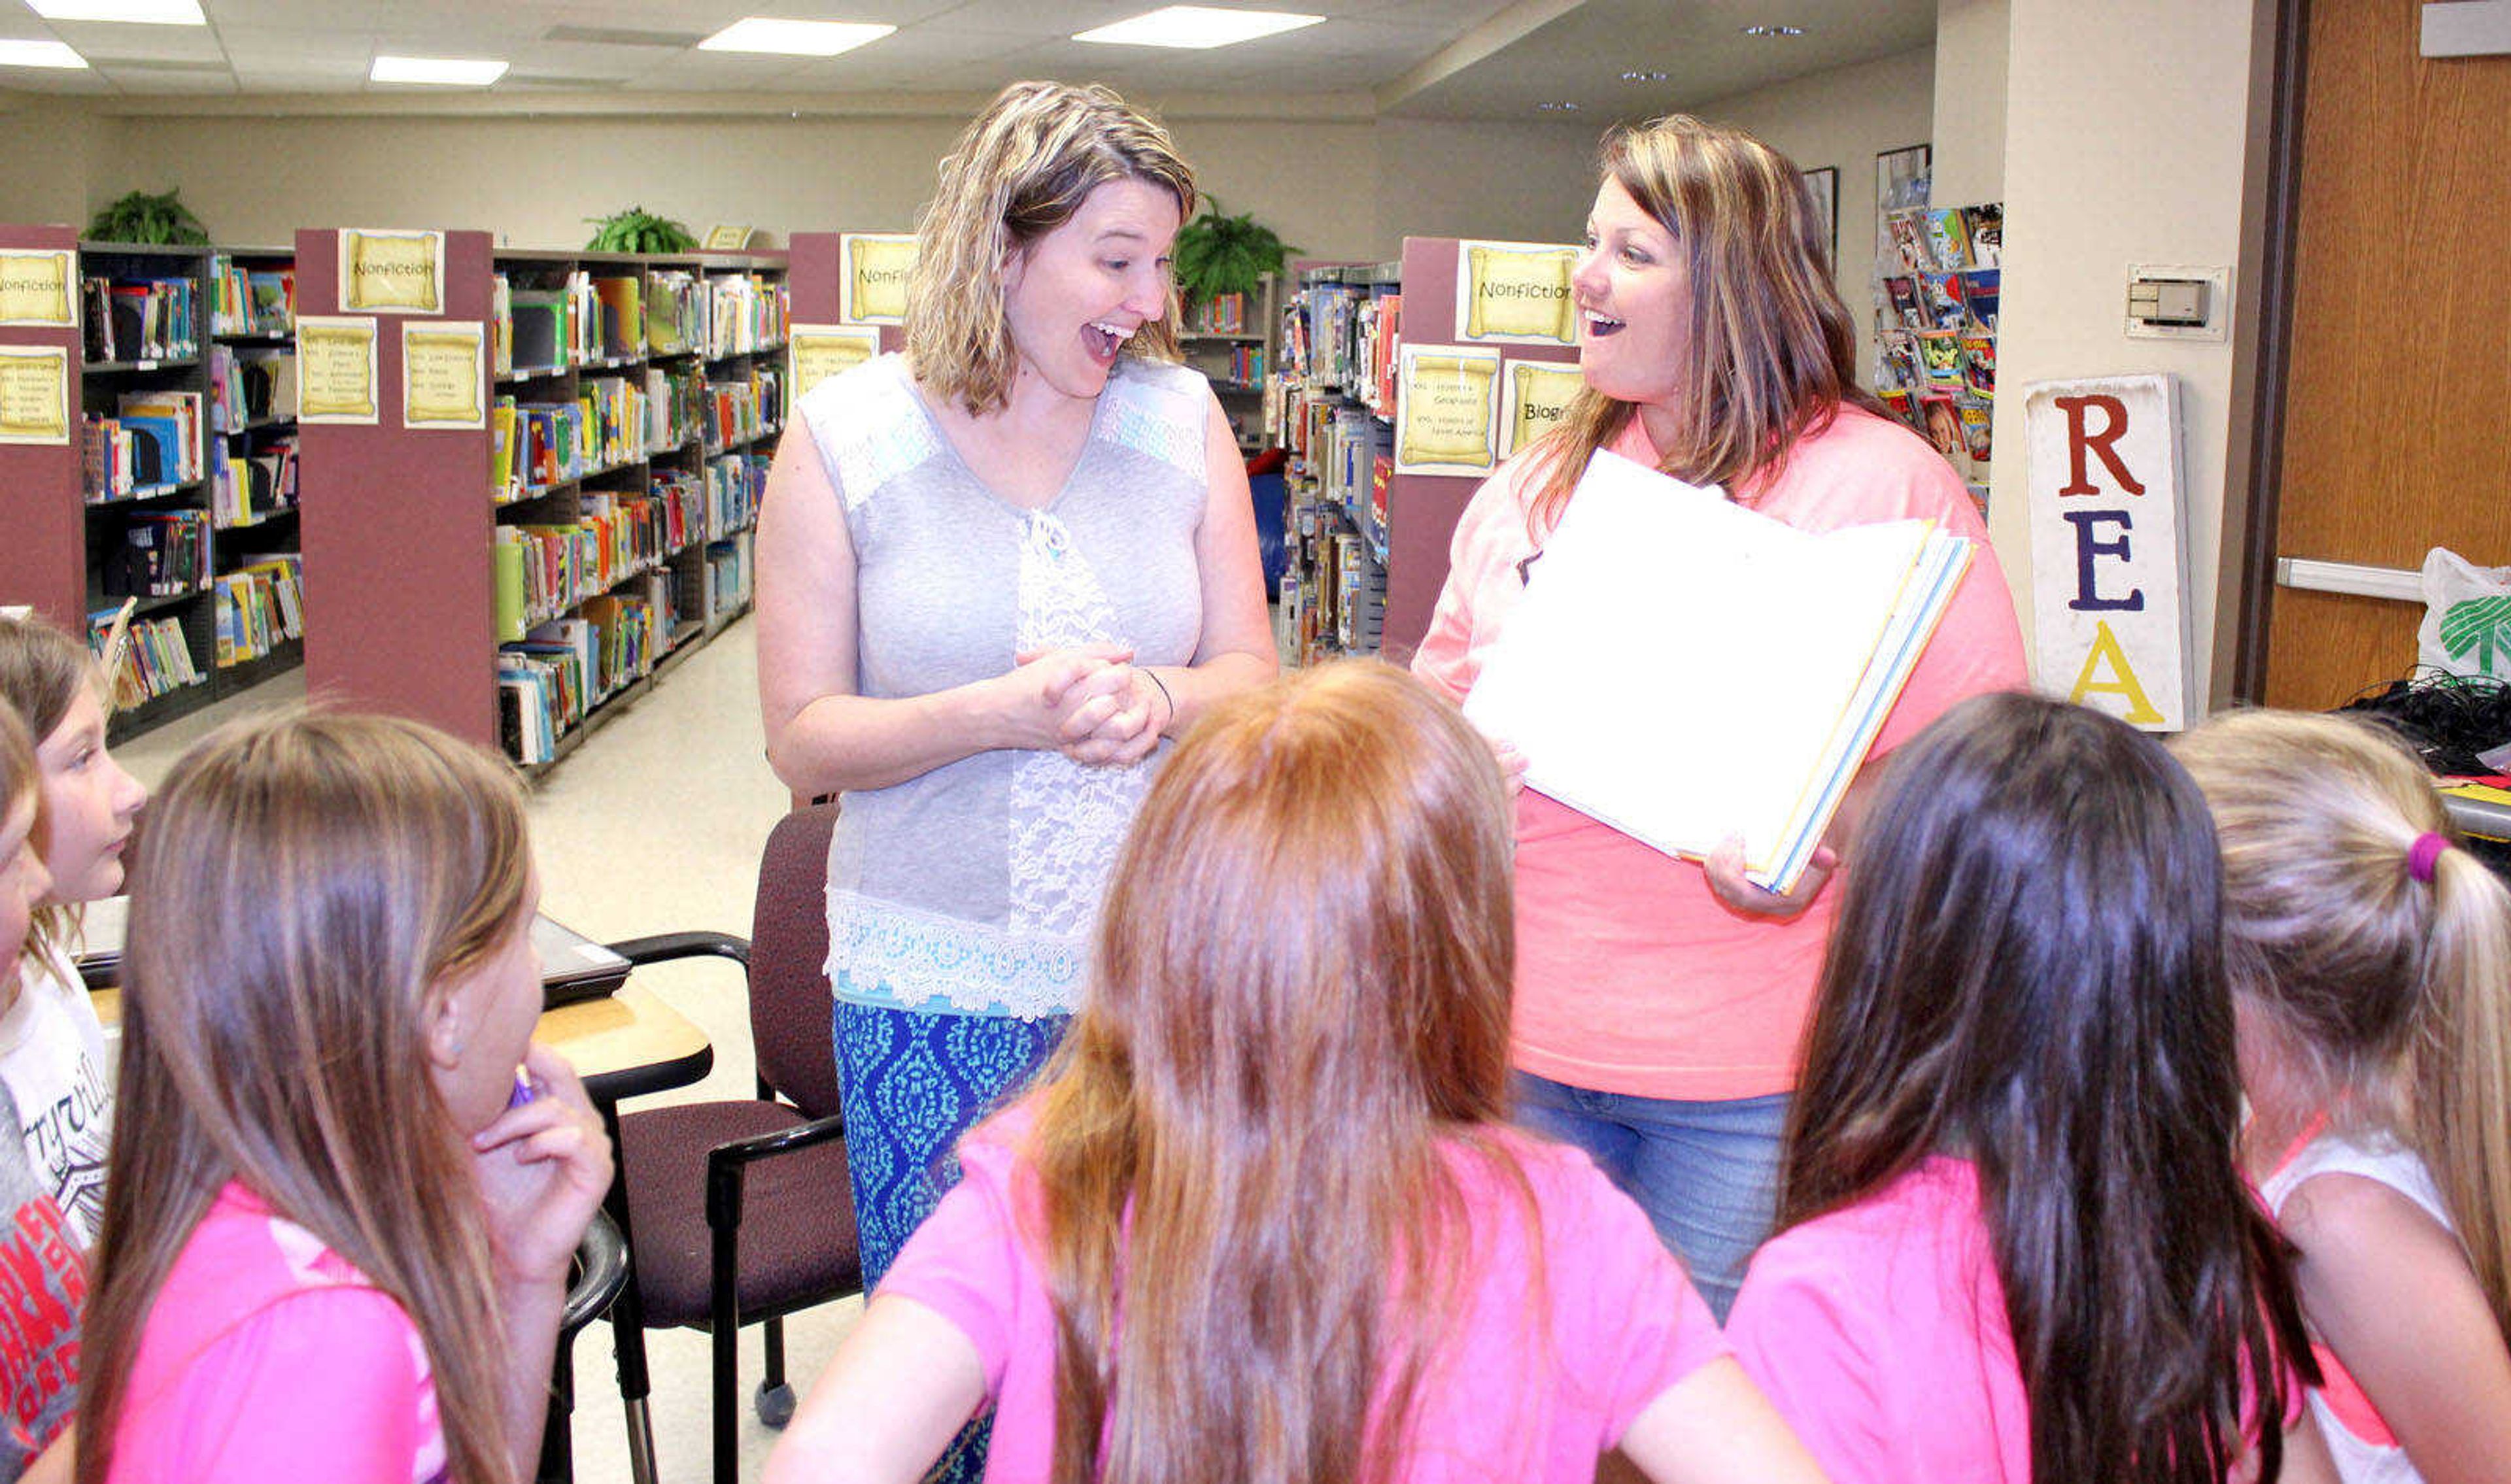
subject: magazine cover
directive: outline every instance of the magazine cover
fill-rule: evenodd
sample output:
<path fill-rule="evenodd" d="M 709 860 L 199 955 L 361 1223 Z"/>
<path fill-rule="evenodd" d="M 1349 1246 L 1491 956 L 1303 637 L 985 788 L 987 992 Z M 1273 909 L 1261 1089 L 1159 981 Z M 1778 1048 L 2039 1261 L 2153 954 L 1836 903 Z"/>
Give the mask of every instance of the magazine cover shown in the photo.
<path fill-rule="evenodd" d="M 1924 209 L 1887 212 L 1887 224 L 1902 268 L 1909 273 L 1919 274 L 1937 270 L 1928 244 Z"/>
<path fill-rule="evenodd" d="M 1878 343 L 1878 386 L 1885 388 L 1921 388 L 1927 383 L 1915 337 L 1907 332 L 1886 334 Z"/>
<path fill-rule="evenodd" d="M 1954 273 L 1922 275 L 1927 323 L 1918 327 L 1957 331 L 1967 327 L 1969 318 L 1966 303 L 1966 288 L 1962 275 Z"/>
<path fill-rule="evenodd" d="M 1983 332 L 1993 335 L 1997 328 L 1997 313 L 2001 274 L 1998 269 L 1970 270 L 1962 275 L 1962 292 L 1971 324 Z"/>
<path fill-rule="evenodd" d="M 1989 407 L 1964 402 L 1958 408 L 1963 442 L 1970 458 L 1978 464 L 1985 465 L 1990 463 L 1992 412 Z"/>
<path fill-rule="evenodd" d="M 1935 327 L 1922 299 L 1917 278 L 1913 276 L 1887 277 L 1884 285 L 1898 323 L 1892 327 L 1908 331 Z"/>
<path fill-rule="evenodd" d="M 1960 335 L 1964 389 L 1972 396 L 1983 400 L 1992 400 L 1994 394 L 1995 372 L 1995 341 L 1993 336 L 1974 331 Z"/>
<path fill-rule="evenodd" d="M 1963 208 L 1942 208 L 1930 209 L 1926 214 L 1929 247 L 1937 267 L 1949 273 L 1973 266 Z"/>
<path fill-rule="evenodd" d="M 1961 335 L 1951 330 L 1921 331 L 1916 337 L 1927 387 L 1948 392 L 1961 387 L 1963 380 Z"/>
<path fill-rule="evenodd" d="M 1923 435 L 1924 430 L 1917 404 L 1916 394 L 1909 389 L 1882 390 L 1878 395 L 1887 407 L 1901 422 Z"/>
<path fill-rule="evenodd" d="M 1920 397 L 1924 435 L 1935 448 L 1948 459 L 1959 458 L 1965 452 L 1960 418 L 1953 399 L 1950 394 L 1932 393 Z"/>
<path fill-rule="evenodd" d="M 1998 267 L 2001 262 L 2002 203 L 1988 203 L 1964 209 L 1972 264 L 1978 268 L 1990 269 Z"/>

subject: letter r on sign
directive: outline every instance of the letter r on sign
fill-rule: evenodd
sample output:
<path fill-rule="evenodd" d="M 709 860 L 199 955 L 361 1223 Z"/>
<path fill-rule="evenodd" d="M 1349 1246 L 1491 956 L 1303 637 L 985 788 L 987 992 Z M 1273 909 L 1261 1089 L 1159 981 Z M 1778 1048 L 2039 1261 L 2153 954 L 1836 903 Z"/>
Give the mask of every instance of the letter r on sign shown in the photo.
<path fill-rule="evenodd" d="M 2086 450 L 2099 457 L 2124 493 L 2143 496 L 2146 488 L 2134 477 L 2113 446 L 2128 430 L 2129 419 L 2125 405 L 2117 396 L 2098 395 L 2054 398 L 2054 403 L 2067 414 L 2070 466 L 2070 481 L 2056 492 L 2061 496 L 2090 495 L 2103 492 L 2087 476 Z M 2105 414 L 2106 426 L 2098 434 L 2087 432 L 2087 407 L 2098 407 Z"/>

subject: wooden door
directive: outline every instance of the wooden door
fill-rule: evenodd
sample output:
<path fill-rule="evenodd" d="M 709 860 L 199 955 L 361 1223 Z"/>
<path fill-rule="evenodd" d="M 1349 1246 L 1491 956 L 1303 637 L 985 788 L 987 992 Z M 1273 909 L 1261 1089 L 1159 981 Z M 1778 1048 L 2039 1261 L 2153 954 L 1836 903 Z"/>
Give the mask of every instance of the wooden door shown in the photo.
<path fill-rule="evenodd" d="M 2424 59 L 2418 56 L 2418 0 L 2308 0 L 2299 197 L 2275 546 L 2277 555 L 2391 568 L 2417 569 L 2430 546 L 2447 546 L 2484 566 L 2511 565 L 2511 57 Z M 2279 588 L 2272 594 L 2263 700 L 2269 704 L 2323 709 L 2413 668 L 2421 603 Z"/>

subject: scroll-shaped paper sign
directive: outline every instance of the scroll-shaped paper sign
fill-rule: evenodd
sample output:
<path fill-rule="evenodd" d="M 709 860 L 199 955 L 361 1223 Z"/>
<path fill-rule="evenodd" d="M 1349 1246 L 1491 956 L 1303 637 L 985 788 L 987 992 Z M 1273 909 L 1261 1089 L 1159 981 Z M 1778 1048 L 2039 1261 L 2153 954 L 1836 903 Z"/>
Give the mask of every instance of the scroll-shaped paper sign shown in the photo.
<path fill-rule="evenodd" d="M 485 325 L 480 321 L 403 324 L 404 422 L 409 428 L 479 429 L 486 427 L 484 377 Z"/>
<path fill-rule="evenodd" d="M 914 236 L 908 234 L 840 234 L 840 280 L 844 293 L 842 322 L 854 324 L 903 324 L 908 281 L 917 257 Z"/>
<path fill-rule="evenodd" d="M 1459 338 L 1464 341 L 1574 345 L 1576 318 L 1569 280 L 1579 249 L 1565 246 L 1466 241 L 1459 244 L 1456 319 Z"/>
<path fill-rule="evenodd" d="M 795 401 L 815 385 L 878 356 L 878 328 L 870 326 L 812 324 L 793 323 L 790 326 L 791 387 Z"/>
<path fill-rule="evenodd" d="M 72 327 L 76 325 L 76 303 L 72 288 L 75 277 L 69 250 L 0 250 L 0 324 L 28 326 Z"/>
<path fill-rule="evenodd" d="M 1395 472 L 1399 474 L 1482 475 L 1496 463 L 1493 440 L 1502 361 L 1498 352 L 1406 344 L 1400 350 Z"/>
<path fill-rule="evenodd" d="M 444 314 L 444 233 L 437 231 L 385 231 L 343 229 L 338 234 L 340 256 L 339 284 L 340 307 L 344 312 Z"/>
<path fill-rule="evenodd" d="M 373 425 L 379 421 L 376 322 L 370 318 L 299 316 L 297 329 L 298 422 Z"/>
<path fill-rule="evenodd" d="M 1585 384 L 1575 364 L 1510 359 L 1504 361 L 1505 400 L 1503 405 L 1501 457 L 1509 457 L 1558 426 L 1571 401 Z"/>
<path fill-rule="evenodd" d="M 738 251 L 747 249 L 751 246 L 755 229 L 743 224 L 716 224 L 711 227 L 702 245 L 705 250 Z"/>
<path fill-rule="evenodd" d="M 69 442 L 68 348 L 63 346 L 0 346 L 0 443 L 40 444 L 65 444 Z"/>

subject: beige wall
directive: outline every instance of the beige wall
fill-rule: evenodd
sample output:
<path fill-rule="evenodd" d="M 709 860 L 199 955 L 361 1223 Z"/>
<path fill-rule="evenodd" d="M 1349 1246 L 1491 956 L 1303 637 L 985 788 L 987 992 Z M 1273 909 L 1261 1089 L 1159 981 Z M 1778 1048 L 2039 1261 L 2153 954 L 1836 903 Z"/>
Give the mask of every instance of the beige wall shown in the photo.
<path fill-rule="evenodd" d="M 0 94 L 0 133 L 9 142 L 0 152 L 0 219 L 17 224 L 62 224 L 83 229 L 91 214 L 90 184 L 110 129 L 109 123 L 75 106 L 64 106 L 23 95 Z"/>
<path fill-rule="evenodd" d="M 2240 254 L 2254 21 L 2253 0 L 2011 0 L 2004 178 L 2007 209 L 1998 356 L 2001 392 L 1993 430 L 1997 448 L 2013 452 L 1995 461 L 1990 527 L 2028 631 L 2031 572 L 2024 506 L 2022 389 L 2034 381 L 2160 370 L 2177 376 L 2182 394 L 2183 496 L 2188 514 L 2188 599 L 2200 694 L 2210 694 L 2219 561 L 2224 543 L 2224 476 L 2233 370 L 2232 344 L 2131 340 L 2122 331 L 2128 264 L 2233 265 Z"/>
<path fill-rule="evenodd" d="M 1874 157 L 1881 152 L 1930 140 L 1933 121 L 1937 60 L 1933 50 L 1922 49 L 1701 104 L 1690 110 L 1706 119 L 1749 130 L 1809 171 L 1831 166 L 1839 170 L 1837 285 L 1858 325 L 1860 379 L 1872 383 L 1874 348 L 1872 283 L 1874 242 Z"/>
<path fill-rule="evenodd" d="M 220 242 L 285 242 L 298 226 L 416 225 L 485 228 L 515 247 L 579 247 L 590 232 L 583 219 L 636 203 L 703 229 L 716 220 L 752 223 L 781 238 L 794 229 L 891 229 L 908 226 L 964 117 L 819 118 L 176 117 L 85 119 L 97 146 L 20 181 L 0 172 L 6 199 L 67 203 L 75 210 L 132 188 L 175 185 Z M 1171 127 L 1203 185 L 1234 212 L 1251 211 L 1310 256 L 1390 258 L 1407 233 L 1570 241 L 1592 195 L 1593 127 L 1174 118 Z"/>
<path fill-rule="evenodd" d="M 2000 201 L 2004 192 L 2010 25 L 2008 0 L 1939 0 L 1933 86 L 1932 198 L 1939 205 L 1965 205 Z"/>

